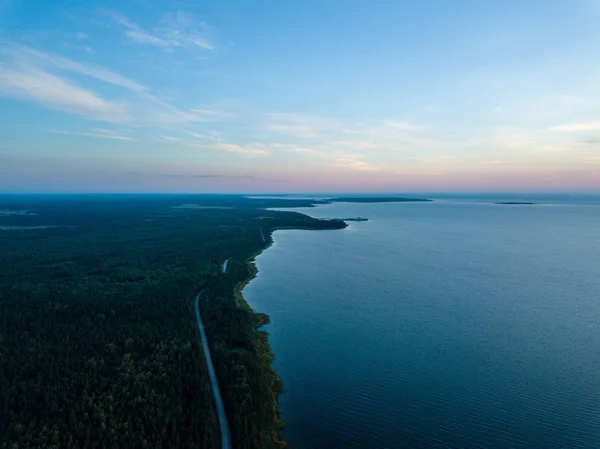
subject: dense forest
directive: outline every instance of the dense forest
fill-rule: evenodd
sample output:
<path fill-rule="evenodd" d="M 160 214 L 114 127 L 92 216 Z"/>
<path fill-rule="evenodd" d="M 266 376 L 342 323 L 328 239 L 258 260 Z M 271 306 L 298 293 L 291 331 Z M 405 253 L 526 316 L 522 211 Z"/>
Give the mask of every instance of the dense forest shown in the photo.
<path fill-rule="evenodd" d="M 345 197 L 331 198 L 325 202 L 332 203 L 394 203 L 417 202 L 431 202 L 432 200 L 428 199 L 409 197 L 388 196 L 380 197 L 369 197 L 362 196 L 358 197 Z"/>
<path fill-rule="evenodd" d="M 193 296 L 201 289 L 205 290 L 200 304 L 235 448 L 282 448 L 276 398 L 281 386 L 270 365 L 271 355 L 265 334 L 256 329 L 269 318 L 252 312 L 240 296 L 240 288 L 254 274 L 250 259 L 268 245 L 273 228 L 339 229 L 346 225 L 339 220 L 318 220 L 293 212 L 270 211 L 265 208 L 309 206 L 311 201 L 223 196 L 114 196 L 100 195 L 92 196 L 0 196 L 0 448 L 171 448 L 219 448 L 219 431 L 193 309 Z M 221 274 L 221 262 L 230 258 L 227 273 Z"/>

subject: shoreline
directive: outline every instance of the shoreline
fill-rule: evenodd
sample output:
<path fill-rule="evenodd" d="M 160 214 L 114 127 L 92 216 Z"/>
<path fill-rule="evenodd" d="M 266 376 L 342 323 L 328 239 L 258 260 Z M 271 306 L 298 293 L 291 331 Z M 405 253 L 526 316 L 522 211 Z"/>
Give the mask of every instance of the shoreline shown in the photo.
<path fill-rule="evenodd" d="M 243 290 L 251 281 L 257 277 L 259 271 L 256 265 L 256 258 L 271 247 L 274 243 L 273 235 L 275 231 L 282 230 L 308 230 L 313 231 L 346 229 L 345 228 L 333 229 L 316 229 L 308 227 L 281 226 L 277 227 L 269 228 L 265 235 L 264 229 L 260 231 L 264 238 L 265 246 L 261 249 L 253 253 L 244 261 L 249 269 L 249 277 L 235 287 L 234 292 L 234 296 L 239 306 L 251 312 L 255 319 L 254 331 L 257 335 L 259 343 L 260 355 L 265 367 L 273 379 L 272 385 L 274 410 L 276 418 L 275 425 L 277 432 L 273 437 L 274 442 L 282 448 L 289 448 L 290 444 L 283 437 L 282 432 L 285 426 L 285 422 L 281 418 L 281 410 L 279 407 L 279 396 L 283 390 L 283 381 L 279 375 L 272 366 L 275 356 L 269 343 L 269 332 L 260 328 L 271 323 L 269 315 L 255 310 L 250 305 L 243 294 Z"/>
<path fill-rule="evenodd" d="M 273 232 L 277 229 L 269 230 L 265 239 L 264 231 L 261 227 L 261 235 L 265 244 L 263 248 L 253 253 L 244 261 L 249 270 L 249 276 L 234 288 L 234 297 L 239 307 L 243 308 L 249 311 L 254 318 L 254 324 L 253 331 L 258 338 L 258 346 L 260 357 L 268 373 L 272 378 L 271 385 L 275 419 L 274 424 L 277 433 L 273 435 L 273 442 L 282 448 L 289 448 L 288 442 L 283 438 L 282 431 L 285 425 L 281 418 L 281 410 L 279 407 L 279 396 L 282 390 L 282 380 L 272 365 L 275 356 L 269 343 L 269 332 L 259 329 L 270 322 L 270 318 L 267 314 L 254 310 L 243 295 L 243 290 L 251 281 L 257 277 L 259 271 L 256 265 L 256 258 L 271 247 L 274 243 Z"/>

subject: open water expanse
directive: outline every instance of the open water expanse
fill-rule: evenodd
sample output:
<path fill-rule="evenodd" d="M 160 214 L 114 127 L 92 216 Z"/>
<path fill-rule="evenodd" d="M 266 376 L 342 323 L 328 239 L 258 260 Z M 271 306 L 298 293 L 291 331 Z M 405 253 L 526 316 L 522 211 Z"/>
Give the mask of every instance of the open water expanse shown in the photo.
<path fill-rule="evenodd" d="M 274 366 L 285 384 L 280 402 L 286 427 L 284 434 L 294 448 L 503 447 L 600 447 L 600 203 L 591 199 L 544 199 L 545 205 L 494 205 L 492 199 L 447 198 L 431 203 L 337 204 L 297 210 L 318 217 L 369 217 L 369 222 L 355 222 L 341 231 L 276 231 L 273 246 L 257 257 L 258 275 L 243 291 L 253 309 L 271 315 L 270 340 L 276 359 Z"/>

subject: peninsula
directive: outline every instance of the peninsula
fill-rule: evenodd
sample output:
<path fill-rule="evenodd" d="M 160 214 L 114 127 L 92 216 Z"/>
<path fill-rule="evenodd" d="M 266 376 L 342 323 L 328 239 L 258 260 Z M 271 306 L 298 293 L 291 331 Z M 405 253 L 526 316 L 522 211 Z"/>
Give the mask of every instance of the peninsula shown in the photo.
<path fill-rule="evenodd" d="M 325 202 L 332 203 L 381 203 L 404 202 L 431 202 L 431 199 L 416 198 L 402 197 L 341 197 L 337 198 L 331 198 Z"/>

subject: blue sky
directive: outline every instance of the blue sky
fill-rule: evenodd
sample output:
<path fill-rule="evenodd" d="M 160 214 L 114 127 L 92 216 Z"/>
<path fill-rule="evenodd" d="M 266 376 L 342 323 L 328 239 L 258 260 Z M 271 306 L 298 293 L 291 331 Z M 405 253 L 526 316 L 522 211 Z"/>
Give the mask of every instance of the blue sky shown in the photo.
<path fill-rule="evenodd" d="M 543 1 L 430 0 L 416 1 L 179 1 L 143 0 L 113 2 L 0 0 L 0 192 L 243 192 L 506 190 L 600 190 L 600 4 L 599 0 Z"/>

